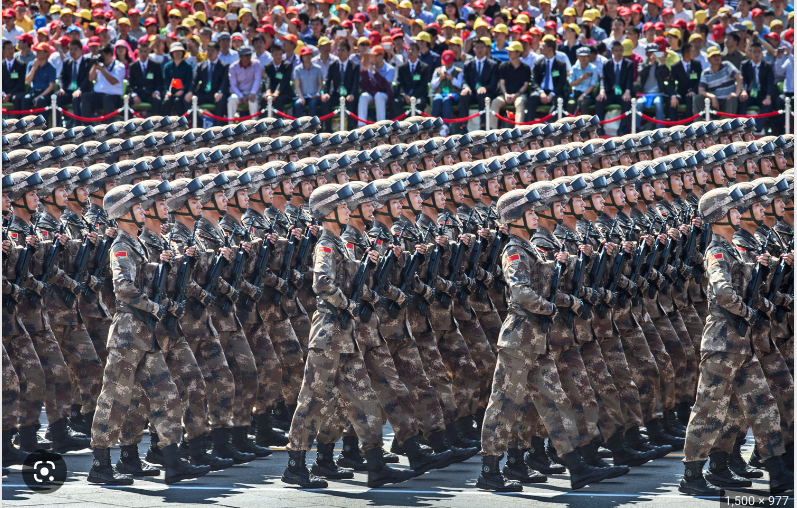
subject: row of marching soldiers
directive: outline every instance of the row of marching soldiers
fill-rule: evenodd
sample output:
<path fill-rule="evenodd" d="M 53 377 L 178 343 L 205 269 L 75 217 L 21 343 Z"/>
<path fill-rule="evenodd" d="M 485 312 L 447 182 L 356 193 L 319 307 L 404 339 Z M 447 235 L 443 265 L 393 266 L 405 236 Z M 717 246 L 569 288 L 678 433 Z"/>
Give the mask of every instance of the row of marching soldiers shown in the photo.
<path fill-rule="evenodd" d="M 773 493 L 793 484 L 793 350 L 791 264 L 793 260 L 793 137 L 752 139 L 754 124 L 733 120 L 603 140 L 595 138 L 596 119 L 587 117 L 549 125 L 434 139 L 435 122 L 388 123 L 353 134 L 264 137 L 171 155 L 180 142 L 250 135 L 260 123 L 209 135 L 173 130 L 153 144 L 149 136 L 126 145 L 95 141 L 51 150 L 36 132 L 21 142 L 33 145 L 4 164 L 3 211 L 10 214 L 4 244 L 4 344 L 3 425 L 4 466 L 20 462 L 24 453 L 43 447 L 62 452 L 92 448 L 91 482 L 127 486 L 134 476 L 164 475 L 168 484 L 271 455 L 267 446 L 288 446 L 289 461 L 282 481 L 310 489 L 367 470 L 369 487 L 398 482 L 482 454 L 479 488 L 511 492 L 568 470 L 573 488 L 620 476 L 677 448 L 687 455 L 683 493 L 713 495 L 716 487 L 743 488 L 768 470 Z M 724 210 L 742 210 L 739 232 L 711 205 L 723 201 Z M 757 441 L 750 465 L 740 455 L 749 424 Z M 751 291 L 744 256 L 754 256 L 762 282 Z M 383 449 L 381 428 L 386 419 L 396 432 L 389 452 Z M 47 411 L 49 443 L 38 435 L 41 406 Z M 143 461 L 137 448 L 148 425 L 152 443 Z M 712 252 L 728 228 L 732 250 Z M 310 471 L 304 457 L 315 441 L 318 453 Z M 410 469 L 393 468 L 398 453 L 409 457 Z M 122 454 L 113 466 L 109 451 L 119 442 Z M 343 452 L 335 459 L 332 448 L 342 436 Z M 400 144 L 370 146 L 383 136 Z"/>

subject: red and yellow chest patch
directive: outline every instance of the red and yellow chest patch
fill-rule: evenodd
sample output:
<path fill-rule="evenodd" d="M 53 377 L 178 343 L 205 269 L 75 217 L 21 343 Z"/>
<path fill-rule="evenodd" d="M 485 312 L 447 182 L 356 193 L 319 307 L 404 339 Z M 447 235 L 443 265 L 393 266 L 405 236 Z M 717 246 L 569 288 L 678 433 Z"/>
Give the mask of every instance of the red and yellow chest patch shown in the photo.
<path fill-rule="evenodd" d="M 317 252 L 320 255 L 331 255 L 332 251 L 332 249 L 328 247 L 323 246 L 319 246 Z"/>
<path fill-rule="evenodd" d="M 514 254 L 508 258 L 508 262 L 511 266 L 511 264 L 519 263 L 520 261 L 520 255 L 518 254 Z"/>
<path fill-rule="evenodd" d="M 119 251 L 114 253 L 114 257 L 118 259 L 121 258 L 127 258 L 128 256 L 128 252 L 126 251 Z"/>
<path fill-rule="evenodd" d="M 747 250 L 746 248 L 741 246 L 737 246 L 737 250 L 742 254 L 746 254 Z"/>
<path fill-rule="evenodd" d="M 18 233 L 16 232 L 10 232 L 9 235 L 12 239 L 17 240 L 18 238 Z"/>

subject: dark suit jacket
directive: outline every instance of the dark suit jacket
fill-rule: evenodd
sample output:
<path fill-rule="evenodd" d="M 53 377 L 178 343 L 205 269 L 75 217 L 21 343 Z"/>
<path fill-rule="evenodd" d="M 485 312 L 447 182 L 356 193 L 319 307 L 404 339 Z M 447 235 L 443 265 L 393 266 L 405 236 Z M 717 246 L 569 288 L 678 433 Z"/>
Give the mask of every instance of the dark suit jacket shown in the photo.
<path fill-rule="evenodd" d="M 410 63 L 406 62 L 398 66 L 396 75 L 397 77 L 397 96 L 401 96 L 404 94 L 408 94 L 424 101 L 428 100 L 428 92 L 431 79 L 432 69 L 418 59 L 416 63 L 414 75 L 410 73 Z M 413 77 L 418 75 L 418 78 Z"/>
<path fill-rule="evenodd" d="M 564 97 L 564 91 L 568 83 L 566 63 L 554 58 L 551 68 L 553 91 L 557 97 Z M 545 80 L 547 69 L 547 62 L 545 58 L 540 58 L 534 64 L 532 71 L 532 77 L 530 85 L 530 93 L 538 92 L 542 90 L 542 86 Z"/>
<path fill-rule="evenodd" d="M 761 101 L 768 95 L 773 99 L 775 96 L 775 79 L 773 69 L 771 65 L 762 60 L 759 67 L 759 88 L 758 97 Z M 749 93 L 752 90 L 755 77 L 754 66 L 752 60 L 748 59 L 743 62 L 741 66 L 741 71 L 743 78 L 743 89 Z"/>
<path fill-rule="evenodd" d="M 631 61 L 626 58 L 622 58 L 620 70 L 620 82 L 621 94 L 627 90 L 633 93 L 633 76 L 634 72 Z M 615 62 L 611 58 L 603 67 L 603 78 L 601 86 L 605 91 L 607 95 L 614 96 L 615 74 Z"/>
<path fill-rule="evenodd" d="M 292 64 L 288 61 L 283 60 L 279 67 L 275 67 L 273 62 L 269 64 L 264 68 L 268 82 L 266 85 L 266 90 L 276 91 L 277 89 L 280 93 L 280 97 L 287 99 L 295 96 L 294 92 L 291 86 L 292 73 L 293 69 Z M 277 79 L 277 73 L 281 73 L 282 75 L 281 79 Z"/>
<path fill-rule="evenodd" d="M 161 65 L 152 61 L 147 61 L 146 74 L 143 73 L 140 61 L 137 61 L 129 66 L 128 93 L 135 93 L 140 97 L 143 102 L 148 102 L 154 92 L 157 91 L 164 95 L 163 78 L 163 73 Z"/>
<path fill-rule="evenodd" d="M 690 63 L 690 74 L 697 76 L 693 79 L 687 74 L 682 61 L 674 65 L 670 70 L 670 95 L 676 94 L 681 97 L 685 97 L 687 93 L 692 92 L 697 94 L 702 70 L 702 66 L 700 62 L 693 59 Z"/>
<path fill-rule="evenodd" d="M 8 69 L 7 62 L 4 58 L 2 61 L 2 89 L 3 93 L 12 94 L 23 93 L 25 89 L 26 65 L 16 58 L 12 66 L 12 72 L 15 72 L 17 75 L 16 79 L 11 79 L 11 74 Z"/>
<path fill-rule="evenodd" d="M 338 94 L 341 86 L 344 86 L 348 95 L 352 95 L 356 97 L 359 95 L 360 69 L 360 65 L 356 63 L 350 58 L 346 66 L 345 74 L 341 77 L 341 62 L 337 61 L 332 63 L 329 68 L 326 81 L 324 85 L 324 92 L 331 95 Z"/>
<path fill-rule="evenodd" d="M 668 93 L 668 89 L 669 83 L 664 83 L 670 80 L 670 70 L 664 65 L 658 64 L 655 68 L 655 75 L 660 93 L 664 94 Z M 645 62 L 639 65 L 638 74 L 640 82 L 639 91 L 643 93 L 645 84 L 649 78 L 652 66 Z"/>
<path fill-rule="evenodd" d="M 498 84 L 498 69 L 499 63 L 491 58 L 486 58 L 482 66 L 481 75 L 477 74 L 477 62 L 475 58 L 465 64 L 464 68 L 463 85 L 463 89 L 465 84 L 471 89 L 472 93 L 476 93 L 479 83 L 487 89 L 487 95 L 492 98 L 496 96 L 498 92 L 497 88 Z"/>
<path fill-rule="evenodd" d="M 207 92 L 208 77 L 210 61 L 206 60 L 198 64 L 195 69 L 194 73 L 195 93 L 210 93 L 214 94 L 218 92 L 222 93 L 226 97 L 230 95 L 229 80 L 229 66 L 223 62 L 218 58 L 213 69 L 213 74 L 210 80 L 210 90 Z"/>

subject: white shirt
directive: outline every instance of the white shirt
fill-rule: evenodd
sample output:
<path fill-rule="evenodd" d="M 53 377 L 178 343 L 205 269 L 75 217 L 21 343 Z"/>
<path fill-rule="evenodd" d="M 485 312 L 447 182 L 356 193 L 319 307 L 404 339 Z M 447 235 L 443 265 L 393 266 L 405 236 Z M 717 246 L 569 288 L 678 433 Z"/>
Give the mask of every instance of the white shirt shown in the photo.
<path fill-rule="evenodd" d="M 674 17 L 674 21 L 676 21 L 680 19 L 682 19 L 687 23 L 692 21 L 693 20 L 693 16 L 692 11 L 684 9 L 680 12 L 673 12 Z"/>
<path fill-rule="evenodd" d="M 239 56 L 237 52 L 231 49 L 226 55 L 222 52 L 219 53 L 219 59 L 223 62 L 230 66 L 239 60 Z"/>
<path fill-rule="evenodd" d="M 259 61 L 262 67 L 264 67 L 269 64 L 273 62 L 273 58 L 269 51 L 265 51 L 259 56 L 255 53 L 252 54 L 252 59 Z"/>
<path fill-rule="evenodd" d="M 3 25 L 3 39 L 11 41 L 16 47 L 17 42 L 16 37 L 21 36 L 25 33 L 23 29 L 16 25 L 10 31 L 6 29 L 5 25 Z"/>
<path fill-rule="evenodd" d="M 94 90 L 95 92 L 121 96 L 123 92 L 123 83 L 125 76 L 125 65 L 114 59 L 106 69 L 117 81 L 117 84 L 112 85 L 107 80 L 102 71 L 98 71 L 96 77 L 96 82 L 94 85 Z"/>
<path fill-rule="evenodd" d="M 319 66 L 322 70 L 325 81 L 326 79 L 330 65 L 336 61 L 339 61 L 338 57 L 329 53 L 326 63 L 322 60 L 320 55 L 314 56 L 311 60 L 311 62 Z"/>
<path fill-rule="evenodd" d="M 56 76 L 60 77 L 62 72 L 63 64 L 63 59 L 58 51 L 54 51 L 47 60 L 55 67 L 56 71 Z"/>

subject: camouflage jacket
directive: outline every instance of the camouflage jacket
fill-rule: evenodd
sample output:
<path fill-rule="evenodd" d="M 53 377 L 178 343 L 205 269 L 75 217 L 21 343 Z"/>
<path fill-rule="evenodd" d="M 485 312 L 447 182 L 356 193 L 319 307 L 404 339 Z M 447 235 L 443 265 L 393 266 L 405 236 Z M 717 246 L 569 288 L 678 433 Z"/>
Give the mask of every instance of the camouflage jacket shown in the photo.
<path fill-rule="evenodd" d="M 264 217 L 271 223 L 271 221 L 276 221 L 274 232 L 280 237 L 275 249 L 273 258 L 272 271 L 281 278 L 282 266 L 289 241 L 294 241 L 296 244 L 290 262 L 290 266 L 296 266 L 296 257 L 298 253 L 299 241 L 294 239 L 289 233 L 288 227 L 292 225 L 285 213 L 273 206 L 266 209 Z M 303 307 L 300 303 L 297 295 L 292 298 L 280 298 L 280 304 L 286 316 L 293 317 L 306 313 Z M 297 287 L 297 294 L 304 278 L 304 274 L 294 274 L 294 283 Z"/>
<path fill-rule="evenodd" d="M 158 233 L 144 227 L 139 234 L 139 241 L 145 246 L 148 256 L 148 263 L 145 268 L 147 285 L 145 287 L 150 298 L 155 295 L 155 288 L 153 284 L 156 273 L 156 269 L 160 263 L 160 257 L 164 250 L 170 249 L 167 238 L 165 238 Z M 165 292 L 164 296 L 170 299 L 174 298 L 176 290 L 176 277 L 179 266 L 186 257 L 175 252 L 172 262 L 166 265 L 169 269 L 165 285 Z M 178 324 L 172 329 L 167 328 L 163 322 L 159 322 L 156 326 L 155 333 L 160 342 L 160 336 L 166 335 L 177 338 L 183 335 Z"/>
<path fill-rule="evenodd" d="M 138 239 L 121 230 L 111 246 L 110 255 L 115 297 L 119 301 L 109 333 L 107 348 L 115 347 L 151 351 L 155 350 L 155 338 L 146 325 L 147 318 L 158 311 L 158 306 L 148 298 L 146 288 L 145 266 L 149 258 L 146 248 Z"/>
<path fill-rule="evenodd" d="M 612 320 L 617 328 L 622 331 L 636 328 L 639 324 L 631 309 L 631 297 L 636 296 L 638 289 L 637 284 L 630 280 L 634 250 L 629 254 L 622 251 L 622 241 L 629 241 L 636 244 L 633 238 L 631 228 L 634 221 L 620 210 L 615 217 L 616 225 L 613 236 L 608 240 L 617 245 L 619 250 L 608 261 L 604 273 L 606 278 L 607 288 L 612 276 L 613 269 L 619 255 L 623 255 L 623 262 L 620 274 L 614 282 L 614 291 L 628 296 L 622 305 L 619 299 L 617 304 L 611 310 Z M 598 230 L 604 235 L 608 235 L 614 221 L 607 213 L 602 213 L 595 222 Z"/>
<path fill-rule="evenodd" d="M 22 245 L 12 244 L 8 254 L 3 253 L 3 267 L 2 292 L 3 296 L 2 315 L 2 335 L 5 344 L 9 337 L 20 335 L 24 332 L 24 328 L 17 311 L 17 308 L 22 302 L 9 306 L 6 305 L 6 299 L 11 299 L 13 294 L 21 295 L 21 288 L 15 284 L 17 278 L 16 265 L 24 248 Z M 23 275 L 23 280 L 29 277 L 29 275 Z"/>
<path fill-rule="evenodd" d="M 227 262 L 221 272 L 221 280 L 217 283 L 214 295 L 214 303 L 208 307 L 208 312 L 217 331 L 225 332 L 237 330 L 240 326 L 235 314 L 235 303 L 231 302 L 229 314 L 225 316 L 220 307 L 231 297 L 234 291 L 230 284 L 231 280 L 232 262 Z M 197 230 L 197 237 L 201 238 L 207 248 L 215 253 L 225 246 L 226 234 L 222 228 L 212 223 L 202 216 L 199 220 L 199 226 Z M 231 261 L 237 256 L 238 247 L 232 246 Z M 206 272 L 203 287 L 210 282 L 207 278 L 210 272 Z M 212 270 L 212 263 L 207 269 Z"/>
<path fill-rule="evenodd" d="M 560 252 L 562 244 L 553 233 L 543 226 L 539 226 L 530 242 L 544 260 L 548 262 L 553 262 L 556 268 L 555 256 Z M 573 330 L 564 325 L 564 313 L 559 313 L 548 334 L 548 343 L 557 346 L 575 346 L 575 336 Z M 571 256 L 565 269 L 560 276 L 556 300 L 567 305 L 571 302 L 572 283 L 570 275 L 575 264 L 576 258 Z"/>
<path fill-rule="evenodd" d="M 107 310 L 109 317 L 113 315 L 115 307 L 115 302 L 112 279 L 110 268 L 110 261 L 103 264 L 101 275 L 103 278 L 103 284 L 100 293 L 100 299 L 103 305 Z M 99 237 L 98 242 L 100 242 L 108 227 L 114 225 L 107 218 L 105 210 L 99 205 L 92 203 L 85 215 L 86 222 L 97 226 L 96 231 Z M 84 306 L 81 306 L 81 314 L 83 316 Z M 92 268 L 94 268 L 92 259 Z M 94 297 L 93 300 L 98 300 Z"/>
<path fill-rule="evenodd" d="M 296 291 L 297 298 L 299 303 L 303 309 L 315 309 L 315 296 L 312 290 L 312 273 L 309 256 L 305 265 L 296 267 L 303 277 L 303 281 Z M 290 203 L 286 203 L 285 211 L 287 216 L 292 218 L 297 217 L 296 222 L 296 226 L 301 228 L 304 232 L 309 225 L 306 214 L 301 214 L 302 210 Z M 313 252 L 317 241 L 317 237 L 310 235 L 310 241 L 309 252 Z"/>
<path fill-rule="evenodd" d="M 62 299 L 63 294 L 77 287 L 78 283 L 69 274 L 74 274 L 75 270 L 74 264 L 82 242 L 82 237 L 70 237 L 56 258 L 55 264 L 63 270 L 63 276 L 56 279 L 51 277 L 50 281 L 53 285 L 53 290 L 44 300 L 50 324 L 75 326 L 79 324 L 78 308 L 74 305 L 70 308 L 65 305 Z M 39 241 L 54 239 L 60 231 L 62 223 L 46 211 L 42 211 L 38 231 Z"/>
<path fill-rule="evenodd" d="M 600 281 L 595 281 L 593 271 L 596 256 L 600 252 L 601 246 L 604 241 L 603 235 L 597 227 L 593 227 L 589 237 L 587 237 L 587 230 L 591 221 L 582 219 L 577 222 L 577 233 L 591 245 L 594 253 L 591 267 L 589 272 L 585 274 L 584 282 L 584 286 L 599 289 L 606 288 L 612 263 L 612 258 L 607 259 L 606 267 Z M 611 312 L 607 312 L 605 318 L 600 318 L 597 313 L 593 313 L 591 321 L 592 330 L 597 340 L 615 336 L 615 329 L 611 318 L 612 316 Z"/>
<path fill-rule="evenodd" d="M 666 314 L 670 314 L 676 310 L 673 302 L 672 289 L 670 282 L 677 274 L 674 268 L 670 265 L 661 264 L 658 258 L 656 264 L 660 264 L 659 272 L 664 276 L 662 285 L 658 286 L 658 290 L 655 300 L 657 301 L 662 312 Z M 657 205 L 656 207 L 648 205 L 647 216 L 649 220 L 659 219 L 660 224 L 664 222 L 668 216 L 663 215 Z M 657 314 L 654 317 L 654 311 L 650 309 L 652 305 L 648 305 L 648 309 L 653 319 L 661 316 Z M 646 303 L 649 301 L 646 296 Z M 662 234 L 666 234 L 665 230 Z"/>
<path fill-rule="evenodd" d="M 553 233 L 556 238 L 559 242 L 564 242 L 565 249 L 574 260 L 571 265 L 572 269 L 571 276 L 561 278 L 559 284 L 559 289 L 564 293 L 573 295 L 575 292 L 575 286 L 576 282 L 573 278 L 573 276 L 580 252 L 579 245 L 585 245 L 587 240 L 582 235 L 563 224 L 558 224 Z M 583 320 L 577 313 L 573 319 L 575 337 L 578 342 L 586 342 L 595 339 L 592 329 L 590 321 Z M 585 265 L 583 271 L 582 288 L 587 283 L 587 276 L 591 268 L 594 257 L 584 257 Z M 565 317 L 561 317 L 562 326 L 566 326 L 563 322 Z"/>
<path fill-rule="evenodd" d="M 527 241 L 515 235 L 510 235 L 510 239 L 502 255 L 502 267 L 507 283 L 506 291 L 509 311 L 499 334 L 498 347 L 527 351 L 531 353 L 544 354 L 547 350 L 547 334 L 543 333 L 539 323 L 541 315 L 552 315 L 556 313 L 556 306 L 547 300 L 550 289 L 550 281 L 556 262 L 545 261 L 542 255 Z"/>
<path fill-rule="evenodd" d="M 340 239 L 344 244 L 350 258 L 362 262 L 365 252 L 373 242 L 367 233 L 363 233 L 351 226 L 347 226 L 341 235 Z M 356 328 L 355 335 L 358 344 L 361 350 L 365 350 L 379 345 L 381 340 L 377 331 L 378 325 L 377 312 L 375 308 L 372 316 L 367 323 L 360 320 L 356 321 Z M 370 294 L 375 282 L 374 276 L 379 264 L 378 262 L 371 271 L 364 284 L 362 291 Z M 387 242 L 380 239 L 378 247 L 383 247 Z M 376 306 L 379 307 L 379 301 Z"/>
<path fill-rule="evenodd" d="M 445 235 L 450 239 L 447 246 L 441 248 L 441 257 L 436 274 L 427 273 L 427 279 L 438 293 L 430 306 L 429 319 L 433 329 L 441 333 L 455 328 L 454 318 L 468 320 L 471 316 L 470 306 L 450 305 L 446 307 L 442 306 L 439 300 L 439 292 L 448 290 L 452 295 L 452 305 L 455 301 L 456 292 L 452 290 L 452 284 L 447 280 L 450 275 L 450 265 L 452 249 L 456 244 L 452 239 L 461 234 L 461 225 L 459 219 L 451 213 L 438 216 L 437 221 L 424 214 L 420 215 L 416 223 L 421 230 L 426 230 L 432 222 L 437 227 L 432 229 L 434 236 Z M 425 271 L 429 271 L 428 264 Z"/>

